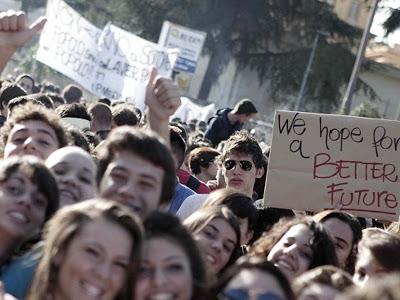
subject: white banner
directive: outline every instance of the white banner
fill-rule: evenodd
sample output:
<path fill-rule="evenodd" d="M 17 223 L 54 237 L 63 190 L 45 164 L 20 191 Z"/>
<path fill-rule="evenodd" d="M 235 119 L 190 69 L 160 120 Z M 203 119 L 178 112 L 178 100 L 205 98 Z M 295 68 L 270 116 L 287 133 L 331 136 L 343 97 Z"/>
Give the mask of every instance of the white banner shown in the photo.
<path fill-rule="evenodd" d="M 149 78 L 151 67 L 156 67 L 160 76 L 171 77 L 173 67 L 179 53 L 177 49 L 169 50 L 157 44 L 150 42 L 110 24 L 101 30 L 94 26 L 61 0 L 48 0 L 46 16 L 48 20 L 41 35 L 36 59 L 56 70 L 80 84 L 81 86 L 100 97 L 106 97 L 110 99 L 134 102 L 140 109 L 144 109 L 145 88 Z"/>
<path fill-rule="evenodd" d="M 36 55 L 36 59 L 56 70 L 75 81 L 85 88 L 89 89 L 97 67 L 96 59 L 97 55 L 97 41 L 102 31 L 90 23 L 65 3 L 59 0 L 49 0 L 47 5 L 46 18 L 48 20 L 41 34 L 39 44 L 39 48 Z"/>

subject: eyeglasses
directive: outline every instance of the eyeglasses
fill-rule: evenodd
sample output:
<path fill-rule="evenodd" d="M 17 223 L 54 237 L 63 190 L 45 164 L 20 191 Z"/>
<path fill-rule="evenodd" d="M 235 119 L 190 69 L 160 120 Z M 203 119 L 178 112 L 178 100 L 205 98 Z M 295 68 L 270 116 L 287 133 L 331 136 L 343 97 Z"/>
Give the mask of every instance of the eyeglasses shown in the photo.
<path fill-rule="evenodd" d="M 240 168 L 245 171 L 249 171 L 252 170 L 253 165 L 251 161 L 245 160 L 235 161 L 237 160 L 226 160 L 224 163 L 224 165 L 227 170 L 231 170 L 232 169 L 239 163 Z"/>
<path fill-rule="evenodd" d="M 248 289 L 227 289 L 217 296 L 219 300 L 247 300 L 251 299 L 258 300 L 281 300 L 283 299 L 279 296 L 273 293 L 269 292 L 258 293 L 254 294 L 250 292 L 250 294 Z"/>

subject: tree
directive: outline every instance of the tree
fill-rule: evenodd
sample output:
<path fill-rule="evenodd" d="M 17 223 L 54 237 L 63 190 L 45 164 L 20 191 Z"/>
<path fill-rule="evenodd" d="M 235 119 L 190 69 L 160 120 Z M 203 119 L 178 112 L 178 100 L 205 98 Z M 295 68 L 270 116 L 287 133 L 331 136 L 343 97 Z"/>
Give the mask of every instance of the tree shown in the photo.
<path fill-rule="evenodd" d="M 318 31 L 328 32 L 328 37 L 322 36 L 313 66 L 305 96 L 308 101 L 316 104 L 315 110 L 330 112 L 338 105 L 341 97 L 340 89 L 349 79 L 354 59 L 351 50 L 357 43 L 362 32 L 340 20 L 335 14 L 331 5 L 322 0 L 254 0 L 250 1 L 232 0 L 204 0 L 200 1 L 186 0 L 116 0 L 111 4 L 105 0 L 90 1 L 78 0 L 68 0 L 69 4 L 82 13 L 92 22 L 100 27 L 108 21 L 152 41 L 157 41 L 162 24 L 165 20 L 207 32 L 204 53 L 210 56 L 210 61 L 200 93 L 200 99 L 207 99 L 211 88 L 232 58 L 236 61 L 240 69 L 248 67 L 257 71 L 260 83 L 270 79 L 272 90 L 272 98 L 277 101 L 282 101 L 289 94 L 295 94 L 299 87 L 313 40 Z M 359 85 L 373 95 L 373 91 L 360 80 Z"/>

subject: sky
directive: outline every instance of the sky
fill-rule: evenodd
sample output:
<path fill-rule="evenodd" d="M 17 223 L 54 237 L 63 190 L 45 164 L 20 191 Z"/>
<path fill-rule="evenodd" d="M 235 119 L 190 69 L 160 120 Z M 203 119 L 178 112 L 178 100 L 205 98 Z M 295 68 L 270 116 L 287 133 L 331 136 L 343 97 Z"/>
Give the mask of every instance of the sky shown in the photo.
<path fill-rule="evenodd" d="M 396 8 L 400 7 L 400 0 L 381 0 L 378 10 L 375 16 L 374 21 L 371 28 L 371 33 L 377 36 L 377 41 L 382 41 L 387 43 L 392 46 L 395 44 L 400 44 L 400 28 L 386 38 L 384 38 L 384 30 L 382 24 L 389 15 L 390 11 L 388 7 Z"/>

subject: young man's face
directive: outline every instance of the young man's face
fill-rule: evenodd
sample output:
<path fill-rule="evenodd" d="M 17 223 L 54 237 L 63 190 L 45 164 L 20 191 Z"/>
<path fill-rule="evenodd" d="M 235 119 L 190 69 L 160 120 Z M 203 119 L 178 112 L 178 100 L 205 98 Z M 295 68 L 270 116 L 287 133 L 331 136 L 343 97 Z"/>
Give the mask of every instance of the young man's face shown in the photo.
<path fill-rule="evenodd" d="M 234 188 L 244 193 L 250 197 L 252 197 L 254 184 L 256 179 L 262 177 L 263 173 L 263 169 L 256 169 L 253 159 L 251 155 L 239 152 L 230 152 L 226 157 L 222 165 L 222 173 L 227 187 Z"/>
<path fill-rule="evenodd" d="M 160 167 L 154 165 L 150 162 L 134 154 L 127 151 L 123 151 L 117 153 L 107 167 L 100 183 L 99 192 L 100 196 L 109 199 L 113 200 L 127 206 L 133 211 L 137 213 L 143 218 L 158 208 L 161 196 L 164 174 L 164 170 Z"/>

